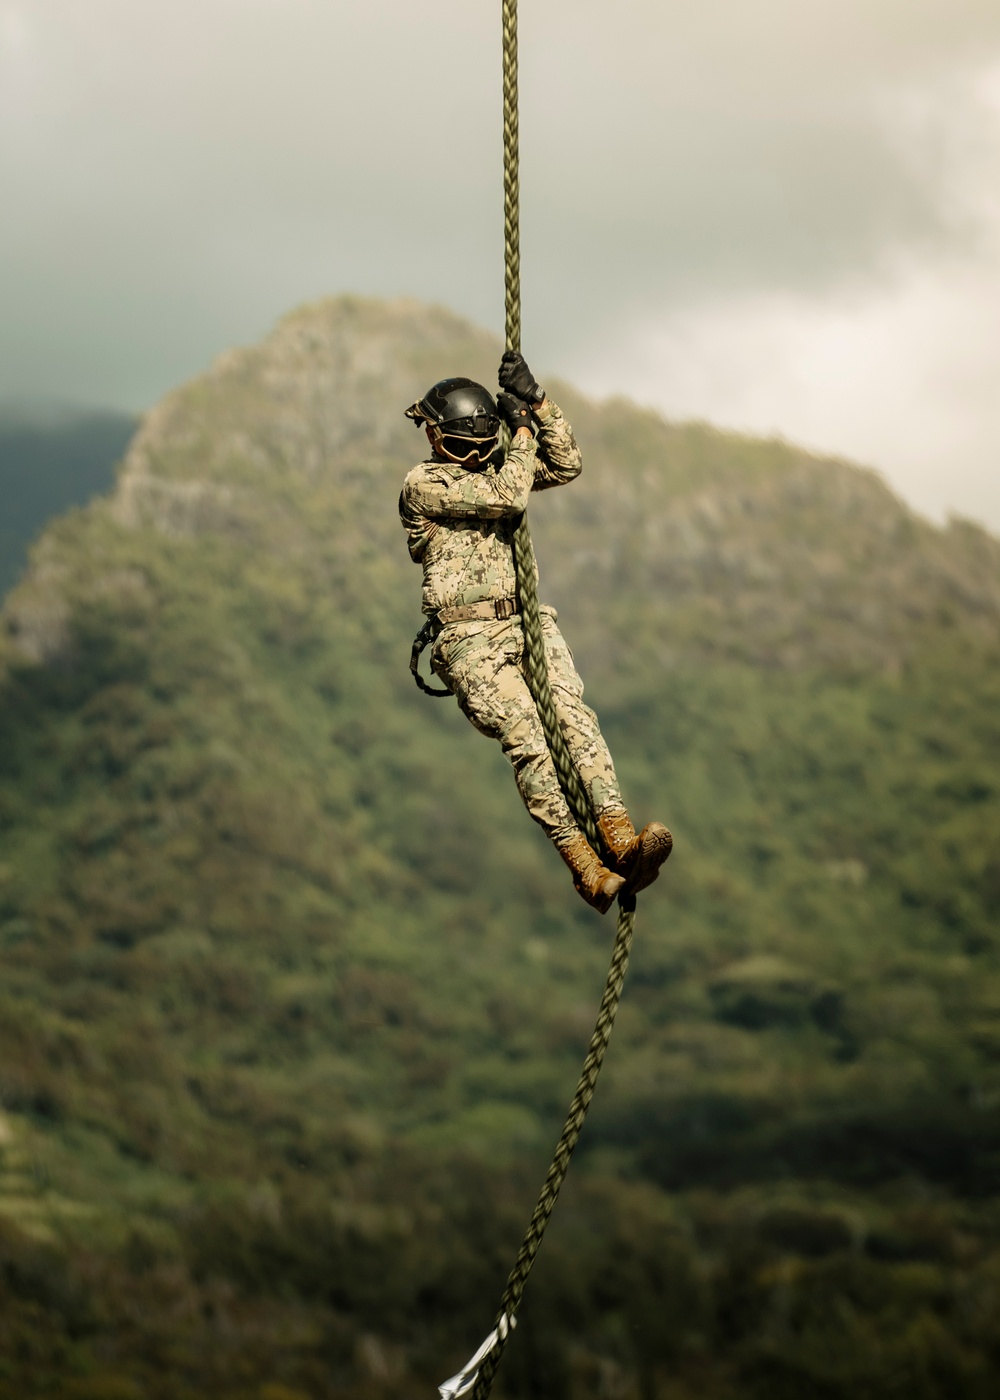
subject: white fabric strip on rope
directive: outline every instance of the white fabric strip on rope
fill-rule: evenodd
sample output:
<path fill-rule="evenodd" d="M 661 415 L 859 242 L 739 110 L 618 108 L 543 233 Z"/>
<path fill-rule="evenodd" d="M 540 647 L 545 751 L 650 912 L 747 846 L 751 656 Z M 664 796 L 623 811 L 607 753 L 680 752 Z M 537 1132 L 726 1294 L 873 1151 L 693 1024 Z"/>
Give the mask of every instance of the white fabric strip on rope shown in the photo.
<path fill-rule="evenodd" d="M 509 1333 L 516 1325 L 516 1317 L 502 1314 L 497 1325 L 477 1351 L 460 1371 L 439 1386 L 439 1394 L 442 1400 L 458 1400 L 471 1391 L 476 1382 L 480 1365 L 496 1344 L 500 1341 L 505 1341 Z"/>

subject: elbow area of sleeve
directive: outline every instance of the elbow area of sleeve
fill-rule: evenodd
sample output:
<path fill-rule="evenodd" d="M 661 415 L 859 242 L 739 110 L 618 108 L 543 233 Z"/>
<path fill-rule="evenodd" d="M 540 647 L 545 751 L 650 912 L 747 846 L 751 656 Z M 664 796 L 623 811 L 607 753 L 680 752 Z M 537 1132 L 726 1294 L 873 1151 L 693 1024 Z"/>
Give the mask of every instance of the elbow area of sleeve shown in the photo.
<path fill-rule="evenodd" d="M 536 450 L 533 442 L 530 450 L 521 449 L 510 454 L 501 474 L 509 493 L 508 511 L 512 514 L 521 513 L 526 510 L 535 475 L 536 459 Z"/>

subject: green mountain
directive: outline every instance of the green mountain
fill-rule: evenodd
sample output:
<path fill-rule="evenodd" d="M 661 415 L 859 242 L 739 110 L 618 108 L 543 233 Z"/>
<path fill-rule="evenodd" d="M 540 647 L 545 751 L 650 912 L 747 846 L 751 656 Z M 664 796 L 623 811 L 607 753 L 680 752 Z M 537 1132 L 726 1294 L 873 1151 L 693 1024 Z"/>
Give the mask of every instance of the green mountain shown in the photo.
<path fill-rule="evenodd" d="M 89 501 L 94 495 L 108 491 L 113 484 L 115 464 L 120 460 L 137 424 L 131 416 L 111 411 L 85 411 L 51 407 L 29 409 L 0 406 L 0 590 L 1 595 L 14 583 L 23 569 L 29 544 L 52 517 Z"/>
<path fill-rule="evenodd" d="M 582 905 L 546 841 L 524 814 L 503 759 L 448 702 L 421 697 L 406 671 L 420 590 L 395 513 L 400 482 L 422 444 L 401 410 L 434 379 L 457 371 L 492 380 L 498 343 L 440 308 L 345 298 L 302 309 L 162 402 L 141 425 L 112 495 L 49 526 L 3 612 L 0 677 L 0 1396 L 90 1400 L 379 1400 L 433 1393 L 486 1333 L 578 1073 L 604 976 L 613 928 Z M 622 400 L 598 405 L 553 384 L 585 450 L 584 478 L 531 506 L 544 598 L 556 604 L 610 741 L 635 816 L 668 820 L 677 844 L 665 877 L 641 900 L 632 972 L 599 1093 L 496 1388 L 498 1398 L 694 1400 L 993 1396 L 1000 1359 L 1000 542 L 968 523 L 938 529 L 906 510 L 874 473 L 773 442 L 669 423 Z"/>

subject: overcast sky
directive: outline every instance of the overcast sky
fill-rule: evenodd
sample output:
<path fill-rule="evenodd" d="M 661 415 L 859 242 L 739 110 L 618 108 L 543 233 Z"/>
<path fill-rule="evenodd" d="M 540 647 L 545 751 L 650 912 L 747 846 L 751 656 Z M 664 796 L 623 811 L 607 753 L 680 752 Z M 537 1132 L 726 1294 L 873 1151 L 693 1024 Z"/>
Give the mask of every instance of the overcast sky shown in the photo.
<path fill-rule="evenodd" d="M 670 413 L 783 435 L 876 464 L 915 505 L 937 516 L 952 509 L 1000 527 L 1000 0 L 521 0 L 525 348 L 537 363 L 599 393 L 624 392 Z M 141 408 L 231 344 L 256 339 L 290 306 L 331 293 L 408 294 L 443 302 L 499 331 L 502 325 L 498 0 L 0 0 L 0 398 L 50 398 Z"/>

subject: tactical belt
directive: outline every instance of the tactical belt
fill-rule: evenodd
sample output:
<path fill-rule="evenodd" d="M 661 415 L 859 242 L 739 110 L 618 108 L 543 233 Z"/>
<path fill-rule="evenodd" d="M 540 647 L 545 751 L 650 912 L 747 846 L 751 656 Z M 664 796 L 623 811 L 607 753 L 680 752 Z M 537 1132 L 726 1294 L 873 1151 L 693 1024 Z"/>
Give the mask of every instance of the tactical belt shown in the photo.
<path fill-rule="evenodd" d="M 440 609 L 436 615 L 438 621 L 443 627 L 455 622 L 474 620 L 506 620 L 520 613 L 520 606 L 517 597 L 504 598 L 451 606 Z"/>
<path fill-rule="evenodd" d="M 443 697 L 452 694 L 451 690 L 430 687 L 419 674 L 419 658 L 424 649 L 434 641 L 444 626 L 454 622 L 474 620 L 505 620 L 521 613 L 517 597 L 506 597 L 499 599 L 451 606 L 442 609 L 428 618 L 414 640 L 411 651 L 410 670 L 418 687 L 427 694 L 438 697 Z"/>

